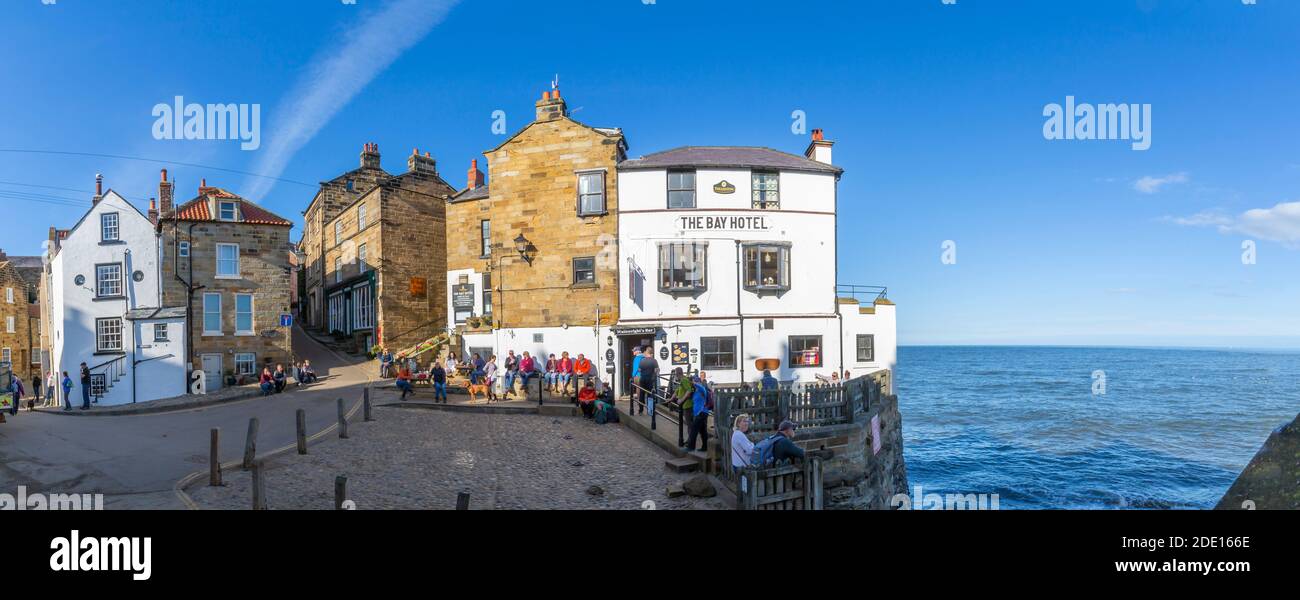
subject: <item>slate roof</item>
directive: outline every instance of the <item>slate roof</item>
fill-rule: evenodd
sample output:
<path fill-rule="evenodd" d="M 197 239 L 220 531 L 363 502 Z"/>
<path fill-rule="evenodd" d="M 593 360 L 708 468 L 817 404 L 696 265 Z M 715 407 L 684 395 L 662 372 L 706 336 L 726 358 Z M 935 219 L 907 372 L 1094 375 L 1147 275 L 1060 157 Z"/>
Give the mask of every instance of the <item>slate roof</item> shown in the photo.
<path fill-rule="evenodd" d="M 687 146 L 652 154 L 636 159 L 629 159 L 619 164 L 618 170 L 709 167 L 710 168 L 753 168 L 830 173 L 839 174 L 843 172 L 841 168 L 808 159 L 804 157 L 763 147 L 721 146 Z"/>
<path fill-rule="evenodd" d="M 485 184 L 471 189 L 468 188 L 453 196 L 449 202 L 456 202 L 485 199 L 489 197 L 489 185 Z"/>
<path fill-rule="evenodd" d="M 215 216 L 210 213 L 208 198 L 236 200 L 240 203 L 241 223 L 292 226 L 293 223 L 235 194 L 221 188 L 209 186 L 201 188 L 199 196 L 177 207 L 176 214 L 178 219 L 184 221 L 219 221 Z"/>

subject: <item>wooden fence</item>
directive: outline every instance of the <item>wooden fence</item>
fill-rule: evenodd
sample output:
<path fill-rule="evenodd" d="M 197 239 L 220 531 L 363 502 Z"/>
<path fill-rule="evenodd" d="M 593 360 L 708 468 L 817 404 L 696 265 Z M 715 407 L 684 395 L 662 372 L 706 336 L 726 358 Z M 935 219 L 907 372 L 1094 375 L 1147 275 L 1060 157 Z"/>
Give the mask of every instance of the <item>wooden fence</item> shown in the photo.
<path fill-rule="evenodd" d="M 835 384 L 812 384 L 800 387 L 784 385 L 775 390 L 760 390 L 741 388 L 722 388 L 715 392 L 715 428 L 722 453 L 718 475 L 736 494 L 741 509 L 786 510 L 821 510 L 822 461 L 811 457 L 801 464 L 776 466 L 764 469 L 750 468 L 737 469 L 732 466 L 730 442 L 736 414 L 747 414 L 752 418 L 748 436 L 755 442 L 773 434 L 782 420 L 792 420 L 800 429 L 853 423 L 855 417 L 869 411 L 891 387 L 892 372 L 884 370 Z"/>

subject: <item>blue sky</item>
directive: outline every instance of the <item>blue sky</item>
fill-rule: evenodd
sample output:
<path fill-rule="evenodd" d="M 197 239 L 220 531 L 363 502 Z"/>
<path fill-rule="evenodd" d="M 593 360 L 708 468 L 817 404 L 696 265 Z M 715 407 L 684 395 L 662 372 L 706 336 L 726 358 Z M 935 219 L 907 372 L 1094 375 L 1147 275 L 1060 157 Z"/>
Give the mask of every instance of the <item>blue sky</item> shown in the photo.
<path fill-rule="evenodd" d="M 888 286 L 899 307 L 900 343 L 1094 344 L 1300 347 L 1300 203 L 1300 156 L 1299 3 L 1280 1 L 1065 0 L 1046 2 L 1004 0 L 811 2 L 664 0 L 539 1 L 435 0 L 118 2 L 6 0 L 0 25 L 0 115 L 0 204 L 6 208 L 0 247 L 11 254 L 38 254 L 48 227 L 74 224 L 93 189 L 94 174 L 143 207 L 155 193 L 159 167 L 171 170 L 180 200 L 191 198 L 201 177 L 299 221 L 316 183 L 354 167 L 363 142 L 378 142 L 389 171 L 401 171 L 412 147 L 433 153 L 445 178 L 460 187 L 469 161 L 503 139 L 492 132 L 492 111 L 503 110 L 512 132 L 532 119 L 533 103 L 556 73 L 577 120 L 625 129 L 634 156 L 687 144 L 761 145 L 801 153 L 808 138 L 790 132 L 795 109 L 837 142 L 834 159 L 847 170 L 840 186 L 840 283 Z M 261 104 L 261 147 L 244 152 L 237 141 L 154 140 L 152 108 L 179 95 L 188 102 Z M 1127 141 L 1046 140 L 1043 107 L 1069 96 L 1088 103 L 1151 104 L 1151 149 L 1134 152 Z M 945 239 L 957 243 L 957 264 L 940 262 Z M 1255 241 L 1256 264 L 1242 264 L 1242 242 Z M 130 156 L 144 161 L 64 153 Z"/>

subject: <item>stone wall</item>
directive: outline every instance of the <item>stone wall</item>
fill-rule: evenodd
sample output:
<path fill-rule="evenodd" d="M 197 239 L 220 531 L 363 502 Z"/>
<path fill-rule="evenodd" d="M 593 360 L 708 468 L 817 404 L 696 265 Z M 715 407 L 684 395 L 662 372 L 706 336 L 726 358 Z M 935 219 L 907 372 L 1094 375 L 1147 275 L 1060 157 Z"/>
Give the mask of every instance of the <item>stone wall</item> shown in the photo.
<path fill-rule="evenodd" d="M 192 350 L 191 361 L 195 369 L 201 368 L 201 354 L 219 354 L 223 356 L 223 372 L 235 369 L 235 353 L 255 353 L 258 365 L 290 364 L 293 358 L 289 328 L 279 327 L 279 315 L 290 312 L 289 242 L 290 226 L 242 223 L 212 222 L 195 222 L 190 239 L 190 222 L 167 221 L 163 227 L 164 259 L 163 263 L 164 301 L 167 306 L 184 306 L 186 302 L 186 285 L 174 277 L 173 264 L 183 278 L 190 278 L 190 263 L 194 285 L 204 287 L 195 291 L 190 307 L 191 315 L 190 337 Z M 217 243 L 239 243 L 240 279 L 219 279 L 215 277 Z M 203 297 L 204 293 L 221 293 L 222 336 L 204 336 Z M 235 293 L 250 293 L 254 295 L 253 335 L 235 335 Z M 190 258 L 175 257 L 175 242 L 179 231 L 180 240 L 191 239 Z"/>
<path fill-rule="evenodd" d="M 26 387 L 31 388 L 31 375 L 40 373 L 40 367 L 31 368 L 32 349 L 38 342 L 38 334 L 33 336 L 32 321 L 29 314 L 28 291 L 28 282 L 19 271 L 10 262 L 0 261 L 0 348 L 9 348 L 11 353 L 12 370 L 14 374 L 23 378 Z M 7 321 L 11 316 L 14 322 L 14 330 L 11 334 L 7 328 Z M 13 303 L 8 302 L 5 289 L 12 289 Z M 34 392 L 28 388 L 29 393 Z"/>
<path fill-rule="evenodd" d="M 621 131 L 594 129 L 568 118 L 563 99 L 548 98 L 537 103 L 537 120 L 496 149 L 486 152 L 489 169 L 489 198 L 450 204 L 448 216 L 448 269 L 492 269 L 494 315 L 501 328 L 554 327 L 564 324 L 591 323 L 599 304 L 611 325 L 617 318 L 618 282 L 616 211 L 618 207 L 616 165 L 623 158 L 625 147 Z M 604 170 L 606 209 L 604 216 L 578 216 L 578 171 Z M 574 285 L 573 258 L 596 257 L 595 282 L 590 285 Z M 479 247 L 480 218 L 491 220 L 492 261 L 483 260 Z M 530 264 L 519 258 L 514 248 L 514 239 L 521 234 L 532 243 L 534 260 Z"/>
<path fill-rule="evenodd" d="M 447 325 L 447 307 L 439 291 L 447 270 L 447 199 L 455 190 L 438 177 L 427 157 L 412 157 L 421 159 L 421 165 L 411 165 L 411 171 L 386 185 L 383 194 L 381 243 L 378 247 L 378 263 L 381 267 L 377 290 L 379 338 L 385 346 L 401 348 L 423 341 L 445 330 Z M 424 291 L 419 295 L 412 290 L 412 279 L 424 280 Z"/>
<path fill-rule="evenodd" d="M 1216 510 L 1300 510 L 1300 415 L 1294 420 L 1275 429 L 1216 506 Z"/>

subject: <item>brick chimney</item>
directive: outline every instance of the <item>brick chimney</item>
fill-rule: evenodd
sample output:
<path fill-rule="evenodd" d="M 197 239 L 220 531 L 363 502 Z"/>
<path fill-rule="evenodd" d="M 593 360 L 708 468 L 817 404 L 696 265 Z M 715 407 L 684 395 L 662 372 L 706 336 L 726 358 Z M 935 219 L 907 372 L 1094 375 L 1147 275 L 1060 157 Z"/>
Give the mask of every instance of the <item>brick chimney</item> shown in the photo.
<path fill-rule="evenodd" d="M 159 184 L 159 191 L 160 213 L 162 217 L 170 217 L 173 211 L 173 192 L 174 186 L 173 182 L 168 181 L 168 173 L 166 169 L 161 169 L 161 180 Z"/>
<path fill-rule="evenodd" d="M 363 145 L 363 150 L 360 156 L 360 168 L 380 169 L 380 155 L 377 143 L 367 143 Z"/>
<path fill-rule="evenodd" d="M 7 260 L 7 254 L 2 250 L 4 249 L 0 249 L 0 262 L 3 262 Z"/>
<path fill-rule="evenodd" d="M 477 159 L 473 159 L 470 167 L 468 171 L 467 189 L 473 189 L 482 186 L 484 183 L 484 174 L 478 167 Z"/>
<path fill-rule="evenodd" d="M 417 147 L 412 153 L 407 162 L 408 168 L 408 172 L 431 176 L 437 176 L 436 162 L 427 151 L 422 157 Z"/>
<path fill-rule="evenodd" d="M 96 192 L 92 199 L 92 206 L 97 205 L 99 201 L 101 201 L 103 197 L 103 178 L 102 174 L 96 174 Z"/>
<path fill-rule="evenodd" d="M 149 209 L 147 214 L 150 221 L 155 227 L 158 225 L 159 219 L 159 212 L 154 198 L 150 198 L 150 202 Z"/>
<path fill-rule="evenodd" d="M 567 116 L 567 106 L 565 102 L 561 97 L 559 88 L 551 92 L 544 92 L 541 99 L 536 104 L 536 121 L 541 122 L 550 121 Z"/>
<path fill-rule="evenodd" d="M 823 129 L 814 129 L 812 132 L 812 140 L 805 152 L 806 158 L 829 165 L 832 164 L 832 151 L 833 141 L 825 140 Z"/>

